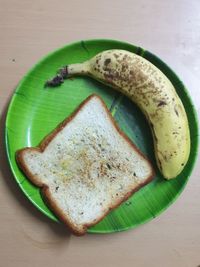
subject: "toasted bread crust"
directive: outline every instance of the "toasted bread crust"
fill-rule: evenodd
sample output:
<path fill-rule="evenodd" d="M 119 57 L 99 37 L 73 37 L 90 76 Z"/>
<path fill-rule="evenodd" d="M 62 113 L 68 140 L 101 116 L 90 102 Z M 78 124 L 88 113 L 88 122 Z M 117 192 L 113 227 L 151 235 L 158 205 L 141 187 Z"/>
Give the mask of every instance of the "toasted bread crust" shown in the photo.
<path fill-rule="evenodd" d="M 69 229 L 76 235 L 79 236 L 83 235 L 87 232 L 87 228 L 88 228 L 96 224 L 100 221 L 112 210 L 116 208 L 130 197 L 134 193 L 147 184 L 153 180 L 154 172 L 150 162 L 142 153 L 122 131 L 116 123 L 114 119 L 102 99 L 96 94 L 92 94 L 80 104 L 78 108 L 67 118 L 56 127 L 50 134 L 46 136 L 38 146 L 39 147 L 27 147 L 16 151 L 16 160 L 20 168 L 31 182 L 35 185 L 41 188 L 42 195 L 43 195 L 47 204 L 62 222 L 66 224 Z M 65 127 L 90 100 L 95 97 L 101 101 L 101 103 L 105 110 L 111 122 L 120 135 L 121 135 L 132 148 L 134 150 L 138 152 L 148 163 L 151 170 L 151 175 L 146 179 L 144 183 L 142 183 L 132 190 L 126 194 L 123 198 L 116 201 L 115 205 L 112 205 L 104 215 L 95 221 L 90 224 L 86 224 L 82 226 L 82 230 L 74 225 L 58 206 L 51 196 L 48 185 L 41 183 L 37 177 L 31 174 L 26 165 L 23 158 L 23 153 L 27 150 L 35 150 L 42 153 L 54 137 Z"/>

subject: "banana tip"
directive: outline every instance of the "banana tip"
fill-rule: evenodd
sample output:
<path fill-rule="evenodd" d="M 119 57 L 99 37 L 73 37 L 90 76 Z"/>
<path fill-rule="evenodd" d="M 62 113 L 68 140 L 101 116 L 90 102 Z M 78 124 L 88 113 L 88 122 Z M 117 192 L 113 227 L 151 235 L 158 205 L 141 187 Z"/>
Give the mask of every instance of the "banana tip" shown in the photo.
<path fill-rule="evenodd" d="M 68 73 L 67 66 L 66 66 L 62 68 L 58 71 L 58 74 L 51 79 L 46 81 L 44 87 L 56 87 L 61 85 L 68 76 Z"/>

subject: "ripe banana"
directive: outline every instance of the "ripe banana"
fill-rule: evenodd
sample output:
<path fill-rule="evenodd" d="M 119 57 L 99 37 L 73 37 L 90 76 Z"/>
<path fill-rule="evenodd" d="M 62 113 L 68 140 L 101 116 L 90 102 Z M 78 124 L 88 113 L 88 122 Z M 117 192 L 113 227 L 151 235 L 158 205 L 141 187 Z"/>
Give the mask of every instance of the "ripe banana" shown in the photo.
<path fill-rule="evenodd" d="M 66 78 L 75 75 L 88 75 L 112 87 L 126 95 L 140 108 L 145 115 L 150 125 L 153 137 L 155 154 L 158 166 L 161 172 L 166 179 L 175 178 L 183 169 L 188 159 L 190 151 L 190 135 L 187 117 L 182 103 L 169 79 L 156 67 L 151 63 L 142 57 L 130 52 L 123 50 L 108 50 L 98 54 L 89 60 L 82 63 L 72 64 L 61 69 L 59 74 L 51 80 L 47 82 L 47 86 L 55 86 L 60 84 Z"/>

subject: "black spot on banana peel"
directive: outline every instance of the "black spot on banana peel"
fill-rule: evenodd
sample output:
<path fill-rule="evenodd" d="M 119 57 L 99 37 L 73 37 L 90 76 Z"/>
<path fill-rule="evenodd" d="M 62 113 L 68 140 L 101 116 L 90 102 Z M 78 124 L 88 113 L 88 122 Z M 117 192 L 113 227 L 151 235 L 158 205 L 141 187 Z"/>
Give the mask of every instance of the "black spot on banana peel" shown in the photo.
<path fill-rule="evenodd" d="M 166 105 L 168 104 L 164 101 L 162 100 L 160 100 L 157 106 L 160 107 Z"/>
<path fill-rule="evenodd" d="M 75 75 L 87 75 L 99 81 L 112 87 L 128 96 L 142 111 L 145 115 L 151 127 L 154 144 L 154 149 L 158 167 L 165 178 L 168 179 L 175 178 L 183 169 L 188 159 L 190 151 L 190 135 L 187 117 L 185 110 L 181 101 L 177 94 L 175 89 L 169 80 L 160 70 L 147 60 L 133 53 L 123 50 L 114 49 L 102 52 L 89 60 L 82 63 L 72 64 L 66 67 L 67 75 L 59 74 L 63 79 Z M 47 83 L 50 87 L 55 84 L 51 83 Z"/>
<path fill-rule="evenodd" d="M 108 58 L 104 61 L 104 65 L 106 66 L 112 61 L 110 60 L 112 59 Z"/>

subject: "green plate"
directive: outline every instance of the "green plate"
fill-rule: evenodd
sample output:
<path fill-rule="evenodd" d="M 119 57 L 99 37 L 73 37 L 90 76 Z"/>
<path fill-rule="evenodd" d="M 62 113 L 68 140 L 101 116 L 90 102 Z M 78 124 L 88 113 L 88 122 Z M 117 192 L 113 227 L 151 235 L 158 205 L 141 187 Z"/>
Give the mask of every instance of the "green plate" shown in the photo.
<path fill-rule="evenodd" d="M 37 146 L 41 139 L 50 132 L 80 104 L 85 98 L 94 93 L 100 95 L 103 99 L 108 107 L 112 109 L 112 113 L 121 128 L 151 161 L 156 171 L 156 175 L 154 181 L 136 193 L 127 201 L 113 211 L 95 226 L 89 229 L 88 232 L 93 233 L 104 233 L 120 231 L 135 227 L 154 218 L 168 207 L 181 193 L 187 182 L 193 167 L 197 153 L 198 135 L 198 130 L 197 119 L 194 107 L 190 98 L 183 84 L 172 70 L 156 56 L 141 48 L 127 43 L 111 40 L 89 40 L 77 42 L 66 46 L 50 54 L 44 58 L 31 69 L 22 80 L 15 91 L 10 104 L 7 116 L 6 125 L 6 141 L 7 153 L 10 165 L 16 181 L 27 197 L 33 204 L 52 220 L 59 221 L 45 204 L 41 196 L 38 188 L 31 184 L 19 169 L 15 160 L 15 154 L 16 150 L 28 146 Z M 86 77 L 79 77 L 67 80 L 59 87 L 55 89 L 48 89 L 44 88 L 45 81 L 54 75 L 57 69 L 67 64 L 85 61 L 101 51 L 114 48 L 117 49 L 124 49 L 140 55 L 150 61 L 165 73 L 174 85 L 185 107 L 189 121 L 189 125 L 191 134 L 191 153 L 187 164 L 182 172 L 176 179 L 169 181 L 164 180 L 157 168 L 153 151 L 153 145 L 151 132 L 143 115 L 140 111 L 129 99 L 104 85 Z"/>

